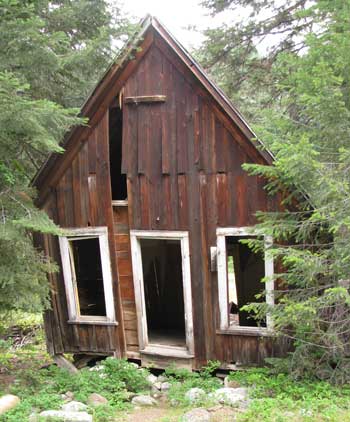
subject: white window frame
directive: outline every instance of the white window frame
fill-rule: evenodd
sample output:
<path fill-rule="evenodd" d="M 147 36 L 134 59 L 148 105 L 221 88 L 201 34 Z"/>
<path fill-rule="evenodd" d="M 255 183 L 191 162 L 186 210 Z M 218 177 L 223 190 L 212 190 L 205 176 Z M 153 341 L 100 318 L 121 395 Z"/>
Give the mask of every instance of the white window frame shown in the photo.
<path fill-rule="evenodd" d="M 90 227 L 86 228 L 70 228 L 65 230 L 68 234 L 65 236 L 59 236 L 59 242 L 63 274 L 67 300 L 69 323 L 117 325 L 115 314 L 115 310 L 113 294 L 112 277 L 108 237 L 108 231 L 107 227 Z M 75 240 L 91 239 L 92 238 L 97 238 L 99 242 L 99 247 L 102 271 L 105 304 L 106 310 L 106 316 L 95 316 L 81 315 L 80 310 L 78 293 L 74 275 L 74 264 L 70 256 L 70 249 L 69 242 Z"/>
<path fill-rule="evenodd" d="M 138 327 L 138 334 L 140 349 L 141 352 L 158 354 L 166 356 L 181 357 L 193 357 L 194 353 L 193 321 L 192 308 L 191 274 L 190 267 L 189 240 L 189 236 L 187 231 L 156 231 L 130 230 L 133 275 Z M 181 245 L 183 290 L 184 300 L 186 347 L 180 347 L 168 345 L 162 345 L 150 343 L 148 338 L 147 319 L 145 301 L 143 272 L 140 239 L 154 239 L 179 240 Z"/>
<path fill-rule="evenodd" d="M 264 238 L 265 246 L 264 260 L 265 266 L 265 276 L 267 280 L 265 284 L 266 296 L 266 304 L 274 306 L 274 283 L 273 279 L 274 269 L 273 257 L 269 254 L 268 250 L 272 243 L 272 237 L 259 233 L 252 227 L 229 227 L 227 228 L 217 228 L 216 232 L 217 238 L 217 271 L 218 281 L 219 303 L 220 330 L 230 333 L 245 334 L 253 334 L 262 335 L 271 333 L 273 329 L 273 323 L 269 312 L 266 316 L 266 327 L 231 326 L 229 323 L 228 302 L 227 273 L 227 262 L 226 237 L 255 236 L 261 236 Z"/>

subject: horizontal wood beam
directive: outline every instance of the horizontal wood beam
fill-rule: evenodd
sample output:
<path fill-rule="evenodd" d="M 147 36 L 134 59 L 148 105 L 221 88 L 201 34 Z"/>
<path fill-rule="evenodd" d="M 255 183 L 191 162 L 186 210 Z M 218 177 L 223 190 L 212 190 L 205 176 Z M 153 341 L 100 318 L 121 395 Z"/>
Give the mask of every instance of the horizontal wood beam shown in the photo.
<path fill-rule="evenodd" d="M 166 96 L 164 95 L 152 95 L 148 96 L 140 96 L 126 97 L 124 101 L 126 105 L 127 104 L 131 104 L 136 105 L 140 103 L 152 103 L 165 102 L 166 100 Z"/>

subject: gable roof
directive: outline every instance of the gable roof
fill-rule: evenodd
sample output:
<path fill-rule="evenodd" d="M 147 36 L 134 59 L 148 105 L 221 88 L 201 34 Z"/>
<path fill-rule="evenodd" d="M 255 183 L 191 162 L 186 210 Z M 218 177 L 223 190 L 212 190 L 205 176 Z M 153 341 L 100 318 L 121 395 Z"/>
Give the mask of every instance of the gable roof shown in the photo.
<path fill-rule="evenodd" d="M 126 45 L 118 57 L 109 67 L 83 105 L 80 112 L 80 116 L 89 118 L 89 126 L 78 126 L 71 129 L 64 138 L 62 145 L 66 150 L 64 154 L 52 153 L 43 164 L 32 181 L 32 185 L 40 191 L 41 203 L 43 198 L 50 191 L 50 187 L 59 179 L 58 168 L 64 156 L 72 159 L 79 148 L 80 141 L 87 138 L 88 134 L 108 107 L 113 98 L 113 93 L 120 89 L 152 44 L 153 38 L 148 36 L 151 30 L 155 31 L 166 43 L 215 101 L 223 112 L 235 123 L 245 137 L 250 140 L 255 139 L 260 146 L 257 150 L 260 155 L 267 164 L 272 164 L 273 156 L 264 146 L 250 127 L 242 115 L 218 86 L 208 77 L 203 69 L 190 54 L 155 17 L 148 15 L 140 22 L 140 29 Z M 137 49 L 142 43 L 143 49 Z M 124 78 L 118 79 L 124 74 Z"/>

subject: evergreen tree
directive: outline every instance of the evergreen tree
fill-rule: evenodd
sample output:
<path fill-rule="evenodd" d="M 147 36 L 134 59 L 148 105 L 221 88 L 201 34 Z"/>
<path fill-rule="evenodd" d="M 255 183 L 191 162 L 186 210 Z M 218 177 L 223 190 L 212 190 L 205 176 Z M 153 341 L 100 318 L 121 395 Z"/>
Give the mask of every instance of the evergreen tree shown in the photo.
<path fill-rule="evenodd" d="M 291 41 L 287 48 L 283 48 L 283 43 L 274 49 L 279 53 L 274 55 L 268 74 L 269 79 L 274 84 L 265 91 L 264 86 L 260 86 L 261 91 L 266 94 L 269 107 L 255 107 L 258 124 L 255 128 L 260 137 L 276 157 L 274 165 L 269 167 L 254 165 L 245 165 L 246 171 L 264 176 L 268 180 L 267 188 L 271 193 L 282 192 L 284 199 L 284 210 L 276 213 L 260 213 L 258 227 L 262 232 L 272 235 L 274 244 L 270 252 L 282 265 L 280 273 L 275 276 L 279 290 L 276 294 L 277 304 L 269 310 L 266 305 L 252 304 L 247 307 L 255 310 L 259 318 L 268 310 L 273 315 L 276 333 L 289 338 L 293 341 L 295 349 L 289 360 L 283 362 L 295 375 L 311 375 L 337 382 L 348 382 L 350 378 L 350 297 L 349 293 L 350 283 L 350 215 L 348 205 L 350 194 L 349 176 L 350 166 L 350 90 L 349 79 L 350 57 L 350 0 L 320 0 L 308 3 L 309 9 L 299 11 L 299 16 L 307 13 L 316 29 L 311 33 L 298 33 L 298 42 L 303 44 L 303 52 L 298 51 Z M 261 248 L 260 242 L 252 242 L 252 247 Z M 275 93 L 273 98 L 267 98 L 271 90 Z M 320 17 L 328 18 L 320 23 Z M 257 82 L 253 79 L 251 87 Z"/>
<path fill-rule="evenodd" d="M 49 219 L 46 214 L 36 209 L 33 203 L 35 192 L 29 187 L 32 177 L 49 153 L 63 151 L 59 144 L 65 132 L 73 125 L 84 123 L 82 119 L 77 118 L 78 109 L 69 107 L 80 106 L 87 93 L 97 81 L 115 53 L 121 40 L 125 38 L 132 28 L 117 8 L 109 10 L 105 1 L 74 0 L 70 1 L 23 0 L 0 0 L 0 98 L 0 311 L 14 309 L 37 310 L 47 305 L 48 286 L 46 273 L 55 269 L 54 264 L 49 262 L 32 244 L 32 231 L 59 233 L 59 229 Z"/>

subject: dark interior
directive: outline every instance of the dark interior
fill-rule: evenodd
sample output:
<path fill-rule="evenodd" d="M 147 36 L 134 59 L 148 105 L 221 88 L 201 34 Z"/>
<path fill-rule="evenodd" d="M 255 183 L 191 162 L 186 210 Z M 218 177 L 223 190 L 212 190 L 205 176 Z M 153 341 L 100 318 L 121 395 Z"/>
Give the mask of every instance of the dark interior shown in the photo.
<path fill-rule="evenodd" d="M 126 175 L 121 173 L 122 153 L 122 110 L 118 107 L 114 107 L 109 110 L 109 135 L 110 169 L 112 200 L 123 200 L 127 199 L 127 190 Z"/>
<path fill-rule="evenodd" d="M 149 342 L 155 344 L 164 344 L 176 346 L 185 346 L 186 343 L 185 332 L 183 288 L 181 247 L 180 240 L 148 239 L 140 239 L 141 247 L 145 297 L 148 331 Z"/>
<path fill-rule="evenodd" d="M 99 243 L 98 238 L 90 238 L 88 239 L 72 240 L 70 241 L 72 248 L 74 260 L 74 266 L 76 278 L 78 296 L 80 308 L 80 314 L 83 316 L 106 316 L 106 311 L 104 293 L 101 262 Z"/>
<path fill-rule="evenodd" d="M 241 310 L 241 307 L 249 303 L 261 301 L 263 299 L 257 299 L 255 296 L 264 290 L 264 285 L 261 281 L 265 275 L 264 259 L 261 253 L 257 253 L 252 251 L 249 246 L 240 242 L 243 239 L 249 239 L 245 236 L 240 237 L 232 236 L 226 237 L 227 257 L 232 256 L 233 258 L 233 267 L 236 284 L 236 287 L 238 303 L 229 303 L 229 311 L 231 315 L 238 315 L 239 326 L 257 326 L 257 321 L 247 312 Z M 265 321 L 260 321 L 259 326 L 266 326 Z"/>

